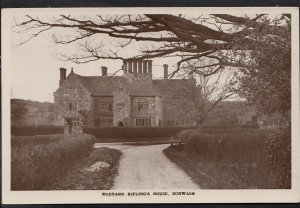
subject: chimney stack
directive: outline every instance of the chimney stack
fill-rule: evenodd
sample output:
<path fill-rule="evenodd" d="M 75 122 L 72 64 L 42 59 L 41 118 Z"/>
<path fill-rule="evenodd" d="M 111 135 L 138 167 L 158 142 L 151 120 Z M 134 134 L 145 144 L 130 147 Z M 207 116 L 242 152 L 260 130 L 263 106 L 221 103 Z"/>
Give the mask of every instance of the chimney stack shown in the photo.
<path fill-rule="evenodd" d="M 66 73 L 67 69 L 61 67 L 59 70 L 60 70 L 60 75 L 59 86 L 61 86 L 61 85 L 64 81 L 66 78 Z"/>
<path fill-rule="evenodd" d="M 148 60 L 148 73 L 151 74 L 152 74 L 152 60 Z"/>
<path fill-rule="evenodd" d="M 107 67 L 103 66 L 101 67 L 102 71 L 102 76 L 107 76 Z"/>
<path fill-rule="evenodd" d="M 164 69 L 164 79 L 167 79 L 168 77 L 168 64 L 165 64 L 163 65 Z"/>
<path fill-rule="evenodd" d="M 152 60 L 142 60 L 136 61 L 138 60 L 135 60 L 131 61 L 125 61 L 123 62 L 123 66 L 124 74 L 128 73 L 143 74 L 152 74 Z"/>
<path fill-rule="evenodd" d="M 147 61 L 142 61 L 143 65 L 143 74 L 146 74 L 147 72 Z"/>

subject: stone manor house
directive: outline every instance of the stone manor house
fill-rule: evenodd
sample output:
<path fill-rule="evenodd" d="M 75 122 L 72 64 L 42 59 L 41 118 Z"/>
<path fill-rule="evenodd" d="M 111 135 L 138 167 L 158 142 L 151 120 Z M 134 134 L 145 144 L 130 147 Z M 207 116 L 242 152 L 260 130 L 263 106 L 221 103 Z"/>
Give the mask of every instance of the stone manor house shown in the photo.
<path fill-rule="evenodd" d="M 144 61 L 128 61 L 123 63 L 123 76 L 108 76 L 107 67 L 102 66 L 102 76 L 82 76 L 77 74 L 72 71 L 66 76 L 68 70 L 64 68 L 60 68 L 60 74 L 59 87 L 54 93 L 54 125 L 59 126 L 70 126 L 70 129 L 76 129 L 80 126 L 84 125 L 88 127 L 106 127 L 117 126 L 121 127 L 126 126 L 142 127 L 157 126 L 175 126 L 194 125 L 193 117 L 194 113 L 193 105 L 183 95 L 185 90 L 195 89 L 197 82 L 193 79 L 168 79 L 168 65 L 164 63 L 164 78 L 160 79 L 152 79 L 152 60 Z"/>

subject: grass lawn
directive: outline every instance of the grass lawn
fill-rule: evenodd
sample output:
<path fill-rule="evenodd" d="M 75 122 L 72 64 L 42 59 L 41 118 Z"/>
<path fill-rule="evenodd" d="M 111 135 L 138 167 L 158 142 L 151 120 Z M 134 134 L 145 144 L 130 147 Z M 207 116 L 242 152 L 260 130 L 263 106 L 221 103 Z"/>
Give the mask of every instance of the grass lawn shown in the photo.
<path fill-rule="evenodd" d="M 53 183 L 44 189 L 48 190 L 109 190 L 113 186 L 113 182 L 116 175 L 117 175 L 119 162 L 122 153 L 118 150 L 103 147 L 101 148 L 97 148 L 92 151 L 90 155 L 86 157 L 81 159 L 77 162 L 76 162 L 74 166 L 62 176 L 53 181 Z M 94 172 L 86 171 L 86 168 L 88 168 L 99 161 L 108 163 L 111 167 L 102 169 L 98 172 Z"/>

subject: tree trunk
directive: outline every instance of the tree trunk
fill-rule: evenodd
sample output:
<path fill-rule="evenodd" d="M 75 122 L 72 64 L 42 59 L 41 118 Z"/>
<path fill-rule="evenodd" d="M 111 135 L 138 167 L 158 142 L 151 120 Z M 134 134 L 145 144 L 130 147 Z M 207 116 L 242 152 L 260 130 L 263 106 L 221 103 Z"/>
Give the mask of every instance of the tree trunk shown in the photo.
<path fill-rule="evenodd" d="M 196 123 L 198 128 L 198 132 L 201 133 L 203 128 L 203 124 L 205 120 L 205 118 L 201 118 L 197 120 Z"/>

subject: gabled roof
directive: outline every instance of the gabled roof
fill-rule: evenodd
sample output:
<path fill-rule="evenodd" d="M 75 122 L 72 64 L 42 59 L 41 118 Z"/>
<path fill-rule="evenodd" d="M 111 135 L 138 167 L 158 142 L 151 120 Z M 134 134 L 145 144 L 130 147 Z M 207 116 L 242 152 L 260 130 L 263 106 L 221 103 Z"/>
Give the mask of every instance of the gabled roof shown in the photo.
<path fill-rule="evenodd" d="M 125 77 L 121 76 L 83 76 L 75 74 L 79 79 L 82 84 L 89 90 L 92 96 L 112 96 L 114 91 L 119 88 L 121 88 L 126 89 L 126 90 L 130 95 L 135 96 L 159 96 L 159 94 L 155 88 L 154 87 L 152 83 L 145 83 L 134 81 L 136 82 L 128 82 Z"/>

